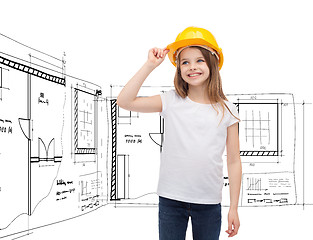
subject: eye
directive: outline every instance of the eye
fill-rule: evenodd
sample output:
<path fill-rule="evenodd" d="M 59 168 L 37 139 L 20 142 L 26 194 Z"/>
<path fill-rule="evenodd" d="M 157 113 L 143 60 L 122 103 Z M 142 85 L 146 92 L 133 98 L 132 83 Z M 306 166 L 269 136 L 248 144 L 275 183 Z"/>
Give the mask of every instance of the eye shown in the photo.
<path fill-rule="evenodd" d="M 183 60 L 182 65 L 186 65 L 188 62 L 189 61 L 184 61 Z"/>
<path fill-rule="evenodd" d="M 197 62 L 204 62 L 204 60 L 202 59 L 198 59 Z"/>

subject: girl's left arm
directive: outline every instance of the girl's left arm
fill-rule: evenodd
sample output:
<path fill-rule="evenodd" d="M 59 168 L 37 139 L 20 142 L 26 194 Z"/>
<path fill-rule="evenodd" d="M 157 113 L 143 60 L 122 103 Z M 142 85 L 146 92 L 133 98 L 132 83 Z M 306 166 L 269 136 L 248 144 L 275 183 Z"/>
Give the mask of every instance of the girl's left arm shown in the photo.
<path fill-rule="evenodd" d="M 240 224 L 238 213 L 238 204 L 241 185 L 242 169 L 241 161 L 240 156 L 239 137 L 238 130 L 238 123 L 235 123 L 227 128 L 227 138 L 226 142 L 227 158 L 227 165 L 229 182 L 230 194 L 230 206 L 228 216 L 228 229 L 226 232 L 230 235 L 227 237 L 232 237 L 236 235 L 238 231 Z"/>

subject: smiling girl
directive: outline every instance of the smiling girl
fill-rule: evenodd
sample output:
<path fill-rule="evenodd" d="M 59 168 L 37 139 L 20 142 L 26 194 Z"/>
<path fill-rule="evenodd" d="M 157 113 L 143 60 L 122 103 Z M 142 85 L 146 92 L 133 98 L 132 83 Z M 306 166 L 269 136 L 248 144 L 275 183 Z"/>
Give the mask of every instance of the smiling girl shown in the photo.
<path fill-rule="evenodd" d="M 223 164 L 222 155 L 226 145 L 227 155 L 227 163 L 230 193 L 230 206 L 228 214 L 228 236 L 231 237 L 237 234 L 240 224 L 237 210 L 241 181 L 241 163 L 239 151 L 238 123 L 239 117 L 235 105 L 229 102 L 223 93 L 220 75 L 219 71 L 223 64 L 223 55 L 214 37 L 210 32 L 203 28 L 189 27 L 178 35 L 175 42 L 169 45 L 165 49 L 153 48 L 149 50 L 148 59 L 141 68 L 125 86 L 117 98 L 117 104 L 126 110 L 140 112 L 158 112 L 165 120 L 165 131 L 160 165 L 159 182 L 157 192 L 159 196 L 159 240 L 181 240 L 185 239 L 189 218 L 191 218 L 193 238 L 198 240 L 219 239 L 221 224 L 221 209 L 223 178 Z M 151 72 L 164 61 L 166 54 L 176 69 L 174 81 L 175 90 L 168 91 L 162 94 L 148 97 L 137 97 L 140 87 Z"/>

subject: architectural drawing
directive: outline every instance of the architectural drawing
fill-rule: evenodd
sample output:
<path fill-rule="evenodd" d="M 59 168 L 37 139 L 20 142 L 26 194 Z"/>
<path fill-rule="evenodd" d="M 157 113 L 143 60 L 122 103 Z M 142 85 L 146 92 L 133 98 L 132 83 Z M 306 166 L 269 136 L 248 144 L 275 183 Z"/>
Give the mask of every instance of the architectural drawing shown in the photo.
<path fill-rule="evenodd" d="M 0 238 L 17 237 L 30 234 L 31 230 L 43 226 L 75 217 L 94 210 L 107 203 L 107 191 L 104 142 L 103 135 L 99 137 L 98 132 L 104 132 L 105 122 L 98 119 L 105 119 L 105 110 L 101 87 L 89 82 L 67 75 L 65 71 L 65 56 L 59 59 L 35 50 L 20 45 L 5 38 L 1 38 L 0 67 L 1 84 L 0 89 L 0 135 L 0 203 Z M 12 49 L 12 43 L 16 51 L 14 56 L 3 49 Z"/>
<path fill-rule="evenodd" d="M 295 165 L 296 125 L 296 114 L 294 98 L 292 94 L 246 94 L 244 95 L 234 95 L 228 96 L 230 100 L 236 104 L 241 120 L 239 126 L 240 152 L 243 168 L 241 198 L 241 206 L 258 206 L 281 205 L 288 205 L 297 204 L 297 194 L 295 174 L 296 170 Z"/>
<path fill-rule="evenodd" d="M 293 94 L 236 94 L 234 95 L 227 95 L 228 99 L 236 105 L 241 119 L 239 125 L 240 153 L 243 166 L 242 187 L 240 199 L 240 206 L 276 206 L 300 204 L 299 194 L 304 191 L 300 184 L 296 185 L 296 171 L 300 177 L 302 174 L 302 160 L 299 156 L 296 165 L 296 126 L 301 127 L 302 121 L 296 122 L 296 108 L 301 108 L 303 104 L 295 104 Z M 146 200 L 147 195 L 155 192 L 159 160 L 159 153 L 162 149 L 162 142 L 164 131 L 164 119 L 157 114 L 151 114 L 131 112 L 120 108 L 116 105 L 116 97 L 121 90 L 123 86 L 111 86 L 112 95 L 106 107 L 110 110 L 111 129 L 110 144 L 112 151 L 109 155 L 111 188 L 110 193 L 110 201 L 116 200 L 116 205 L 131 203 L 140 205 L 151 204 L 158 204 L 156 200 Z M 142 96 L 149 96 L 169 90 L 174 87 L 144 87 L 140 89 Z M 223 206 L 229 206 L 229 194 L 227 169 L 224 167 L 224 173 Z M 224 166 L 226 165 L 226 152 L 225 152 Z M 303 133 L 300 127 L 298 131 Z M 136 148 L 146 149 L 142 151 Z M 146 196 L 141 198 L 138 196 Z"/>
<path fill-rule="evenodd" d="M 104 96 L 102 87 L 90 82 L 68 75 L 66 69 L 65 54 L 59 58 L 22 46 L 5 38 L 0 38 L 0 147 L 0 238 L 11 239 L 29 235 L 37 228 L 83 215 L 107 205 L 137 207 L 156 207 L 158 202 L 156 192 L 159 170 L 159 162 L 166 121 L 157 113 L 141 113 L 123 110 L 116 103 L 116 99 L 123 86 L 110 85 L 110 95 Z M 241 120 L 239 124 L 240 152 L 243 166 L 242 185 L 240 200 L 240 207 L 261 207 L 295 205 L 304 204 L 304 191 L 302 149 L 295 147 L 303 143 L 298 140 L 304 133 L 304 104 L 295 102 L 293 94 L 233 94 L 226 97 L 237 106 Z M 139 92 L 139 96 L 152 96 L 174 88 L 171 86 L 143 86 Z M 223 206 L 229 206 L 229 188 L 227 172 L 225 167 L 224 175 Z M 14 49 L 14 53 L 3 51 L 6 49 Z M 224 157 L 224 167 L 226 164 L 226 151 Z"/>
<path fill-rule="evenodd" d="M 109 160 L 109 178 L 111 183 L 110 190 L 110 201 L 116 200 L 115 204 L 120 204 L 127 203 L 143 205 L 156 205 L 157 201 L 155 193 L 157 185 L 159 166 L 159 155 L 162 150 L 162 142 L 164 130 L 164 119 L 156 113 L 140 113 L 127 111 L 116 105 L 116 97 L 122 87 L 111 86 L 111 96 L 107 98 L 107 106 L 109 117 L 111 131 L 109 133 L 108 156 L 110 156 Z M 171 89 L 171 87 L 142 87 L 144 94 L 139 96 L 146 96 L 159 94 L 163 91 Z M 147 149 L 144 151 L 141 149 Z"/>

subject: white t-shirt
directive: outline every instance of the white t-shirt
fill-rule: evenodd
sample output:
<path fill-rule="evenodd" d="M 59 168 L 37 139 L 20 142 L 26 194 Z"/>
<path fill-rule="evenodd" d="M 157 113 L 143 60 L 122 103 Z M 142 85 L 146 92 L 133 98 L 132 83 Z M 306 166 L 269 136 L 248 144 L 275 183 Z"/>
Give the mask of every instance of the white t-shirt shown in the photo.
<path fill-rule="evenodd" d="M 192 101 L 189 97 L 183 98 L 178 95 L 174 89 L 161 94 L 162 104 L 162 112 L 159 114 L 165 118 L 165 129 L 161 155 L 159 181 L 158 185 L 157 194 L 160 196 L 185 202 L 205 204 L 216 204 L 222 202 L 223 172 L 223 164 L 222 155 L 225 149 L 227 134 L 227 127 L 239 121 L 231 115 L 226 108 L 221 122 L 222 111 L 220 106 L 218 115 L 211 104 L 203 104 Z M 225 100 L 226 105 L 236 117 L 239 117 L 238 112 L 235 105 Z M 218 107 L 218 103 L 214 105 Z"/>

